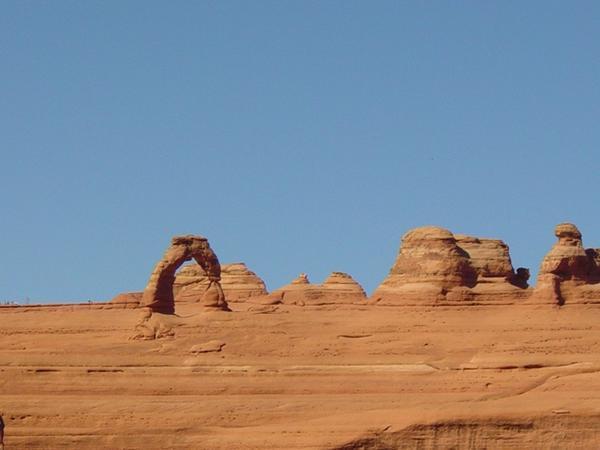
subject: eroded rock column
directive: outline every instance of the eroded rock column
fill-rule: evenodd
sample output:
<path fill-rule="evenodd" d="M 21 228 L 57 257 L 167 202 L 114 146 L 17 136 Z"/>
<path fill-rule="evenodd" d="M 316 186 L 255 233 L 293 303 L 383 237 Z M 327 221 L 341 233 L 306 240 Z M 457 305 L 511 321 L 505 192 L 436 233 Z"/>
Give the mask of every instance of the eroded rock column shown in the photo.
<path fill-rule="evenodd" d="M 560 305 L 566 302 L 585 302 L 598 299 L 600 292 L 590 285 L 595 285 L 600 281 L 594 249 L 585 249 L 582 242 L 582 235 L 576 226 L 570 223 L 561 223 L 555 227 L 555 235 L 559 239 L 542 261 L 537 282 L 535 300 Z"/>

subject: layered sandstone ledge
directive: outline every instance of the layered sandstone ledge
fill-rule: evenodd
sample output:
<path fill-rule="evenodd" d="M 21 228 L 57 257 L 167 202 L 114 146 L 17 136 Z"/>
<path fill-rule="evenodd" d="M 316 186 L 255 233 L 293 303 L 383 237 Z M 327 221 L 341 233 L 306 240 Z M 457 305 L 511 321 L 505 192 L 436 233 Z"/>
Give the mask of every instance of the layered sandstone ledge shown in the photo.
<path fill-rule="evenodd" d="M 268 448 L 326 449 L 339 448 L 449 448 L 499 448 L 597 448 L 600 377 L 600 356 L 596 344 L 600 330 L 600 308 L 583 304 L 560 309 L 538 305 L 469 307 L 355 307 L 342 310 L 281 305 L 269 313 L 257 315 L 240 307 L 232 313 L 219 311 L 199 314 L 196 302 L 177 305 L 178 316 L 168 318 L 178 324 L 172 339 L 130 341 L 131 327 L 141 312 L 134 310 L 67 308 L 0 309 L 3 330 L 0 335 L 3 381 L 0 394 L 6 429 L 6 449 L 59 448 L 93 449 L 138 448 L 141 441 L 155 448 L 263 449 Z"/>

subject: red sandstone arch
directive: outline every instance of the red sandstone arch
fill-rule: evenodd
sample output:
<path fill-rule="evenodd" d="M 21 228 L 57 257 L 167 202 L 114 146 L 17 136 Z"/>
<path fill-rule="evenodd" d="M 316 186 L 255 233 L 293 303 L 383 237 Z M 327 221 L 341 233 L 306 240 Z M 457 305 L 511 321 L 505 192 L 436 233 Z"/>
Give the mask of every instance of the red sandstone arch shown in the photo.
<path fill-rule="evenodd" d="M 173 237 L 170 246 L 166 251 L 162 259 L 156 265 L 142 296 L 142 305 L 148 307 L 154 312 L 173 314 L 174 310 L 173 284 L 177 269 L 186 261 L 195 259 L 208 276 L 210 283 L 201 302 L 204 307 L 218 309 L 228 310 L 222 289 L 220 285 L 221 269 L 217 256 L 210 247 L 207 239 L 201 236 L 187 235 Z"/>

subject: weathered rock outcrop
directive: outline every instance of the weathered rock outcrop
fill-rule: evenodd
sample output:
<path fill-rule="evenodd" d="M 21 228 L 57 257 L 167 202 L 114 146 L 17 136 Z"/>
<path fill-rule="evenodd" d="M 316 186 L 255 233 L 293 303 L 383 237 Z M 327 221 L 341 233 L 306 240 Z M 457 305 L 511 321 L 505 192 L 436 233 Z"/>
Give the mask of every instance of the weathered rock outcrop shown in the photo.
<path fill-rule="evenodd" d="M 301 274 L 289 284 L 273 292 L 273 296 L 279 296 L 282 303 L 302 306 L 307 305 L 350 304 L 364 302 L 367 297 L 362 287 L 348 274 L 341 272 L 332 272 L 322 284 L 311 284 L 306 274 Z"/>
<path fill-rule="evenodd" d="M 533 302 L 558 304 L 571 303 L 600 303 L 600 249 L 584 249 L 580 232 L 574 224 L 562 223 L 554 229 L 558 240 L 542 261 L 535 290 L 528 288 L 529 270 L 521 267 L 514 270 L 507 245 L 502 240 L 482 238 L 453 233 L 441 227 L 429 226 L 412 229 L 403 236 L 399 253 L 388 275 L 371 297 L 372 303 L 383 305 L 397 305 L 508 304 L 531 298 Z M 118 295 L 111 301 L 125 307 L 146 306 L 155 312 L 173 314 L 175 302 L 197 302 L 206 308 L 227 309 L 227 301 L 244 301 L 264 305 L 274 305 L 279 303 L 303 305 L 349 304 L 362 302 L 366 299 L 362 287 L 347 274 L 335 271 L 321 284 L 311 284 L 305 274 L 269 295 L 262 280 L 241 262 L 221 266 L 206 239 L 198 236 L 177 236 L 155 269 L 143 294 L 133 292 Z M 176 273 L 181 263 L 194 258 L 198 263 L 186 266 Z"/>
<path fill-rule="evenodd" d="M 592 262 L 592 265 L 596 267 L 592 269 L 596 274 L 596 276 L 600 276 L 600 249 L 598 248 L 588 248 L 590 249 L 586 249 L 586 253 Z"/>
<path fill-rule="evenodd" d="M 251 297 L 263 296 L 267 294 L 265 284 L 262 279 L 253 272 L 243 263 L 230 263 L 221 266 L 221 285 L 227 302 L 237 302 L 244 301 Z M 194 302 L 200 300 L 204 291 L 208 285 L 210 281 L 202 267 L 196 264 L 192 264 L 182 267 L 177 273 L 173 287 L 175 300 L 177 302 Z"/>
<path fill-rule="evenodd" d="M 464 235 L 454 235 L 447 229 L 431 226 L 415 228 L 404 235 L 398 256 L 388 276 L 372 295 L 373 302 L 384 305 L 465 303 L 472 302 L 509 302 L 524 295 L 523 291 L 527 286 L 528 270 L 520 268 L 515 274 L 510 258 L 508 246 L 499 240 L 478 238 Z"/>
<path fill-rule="evenodd" d="M 323 290 L 327 292 L 327 295 L 344 297 L 346 300 L 354 297 L 355 301 L 364 301 L 366 295 L 361 285 L 352 278 L 349 274 L 342 272 L 332 272 L 323 283 L 321 286 Z"/>
<path fill-rule="evenodd" d="M 476 270 L 478 282 L 483 278 L 501 278 L 505 279 L 513 276 L 514 272 L 513 267 L 509 253 L 509 248 L 503 241 L 495 239 L 480 238 L 459 234 L 454 235 L 457 245 L 466 252 L 471 266 Z"/>
<path fill-rule="evenodd" d="M 439 227 L 428 226 L 411 230 L 403 236 L 400 252 L 390 273 L 395 283 L 430 282 L 436 283 L 447 290 L 457 286 L 470 286 L 475 284 L 477 274 L 469 262 L 469 255 L 457 245 L 456 239 L 450 231 Z"/>
<path fill-rule="evenodd" d="M 143 292 L 125 292 L 119 294 L 112 299 L 110 303 L 113 303 L 121 305 L 126 308 L 135 308 L 139 306 L 143 296 Z"/>
<path fill-rule="evenodd" d="M 193 259 L 201 266 L 207 275 L 209 282 L 203 294 L 200 304 L 205 308 L 227 310 L 227 304 L 220 284 L 221 276 L 221 268 L 217 256 L 212 250 L 206 238 L 199 236 L 185 235 L 172 238 L 171 244 L 160 261 L 156 264 L 142 297 L 142 305 L 149 308 L 154 312 L 169 314 L 174 314 L 174 303 L 173 286 L 177 269 L 186 261 Z"/>
<path fill-rule="evenodd" d="M 221 279 L 220 283 L 227 302 L 236 302 L 245 301 L 251 298 L 261 298 L 267 295 L 267 292 L 264 281 L 253 272 L 243 263 L 232 263 L 221 265 Z M 210 284 L 210 280 L 203 268 L 198 264 L 193 263 L 183 266 L 176 272 L 173 284 L 173 294 L 175 303 L 184 302 L 201 302 L 207 289 Z M 127 292 L 119 294 L 112 299 L 110 303 L 117 303 L 127 308 L 140 306 L 143 292 Z"/>
<path fill-rule="evenodd" d="M 475 285 L 477 277 L 475 270 L 469 262 L 469 255 L 458 246 L 455 238 L 449 230 L 439 227 L 427 226 L 411 230 L 403 236 L 399 253 L 394 264 L 386 278 L 373 294 L 372 298 L 379 304 L 436 303 L 445 301 L 447 293 L 453 289 L 471 287 Z"/>
<path fill-rule="evenodd" d="M 494 449 L 498 450 L 521 449 L 547 449 L 552 448 L 595 449 L 600 435 L 600 417 L 596 415 L 578 414 L 572 415 L 569 410 L 553 410 L 551 414 L 539 415 L 520 415 L 516 413 L 510 416 L 473 417 L 456 418 L 416 424 L 394 431 L 370 433 L 331 450 L 382 449 L 408 450 L 413 449 Z"/>
<path fill-rule="evenodd" d="M 264 281 L 252 271 L 242 262 L 226 264 L 222 266 L 222 286 L 228 301 L 242 301 L 250 297 L 266 295 L 267 291 Z"/>
<path fill-rule="evenodd" d="M 542 261 L 539 272 L 534 299 L 540 302 L 562 305 L 566 303 L 577 303 L 600 302 L 600 271 L 598 267 L 598 251 L 594 249 L 584 249 L 581 233 L 575 225 L 568 223 L 561 223 L 555 227 L 555 235 L 559 239 Z"/>
<path fill-rule="evenodd" d="M 558 241 L 544 258 L 540 268 L 540 275 L 550 274 L 558 276 L 563 280 L 575 279 L 576 280 L 588 280 L 591 270 L 591 261 L 583 246 L 581 233 L 575 225 L 568 223 L 563 223 L 556 226 L 555 233 Z"/>
<path fill-rule="evenodd" d="M 520 300 L 529 296 L 531 292 L 524 290 L 528 287 L 529 269 L 520 267 L 515 271 L 512 264 L 508 246 L 501 240 L 475 237 L 460 234 L 456 234 L 457 245 L 467 253 L 470 263 L 477 275 L 476 283 L 467 294 L 476 301 L 486 302 L 509 302 L 513 300 Z"/>

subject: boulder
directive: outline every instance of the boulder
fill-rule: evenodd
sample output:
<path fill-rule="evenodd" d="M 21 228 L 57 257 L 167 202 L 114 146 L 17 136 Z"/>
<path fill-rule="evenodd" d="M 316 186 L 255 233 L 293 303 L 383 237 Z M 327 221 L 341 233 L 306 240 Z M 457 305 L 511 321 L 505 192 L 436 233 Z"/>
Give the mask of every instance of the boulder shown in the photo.
<path fill-rule="evenodd" d="M 587 254 L 590 261 L 590 263 L 592 267 L 592 271 L 596 276 L 596 277 L 600 275 L 600 249 L 598 248 L 588 248 L 590 249 L 586 249 L 586 254 Z"/>
<path fill-rule="evenodd" d="M 357 301 L 363 301 L 367 298 L 365 292 L 361 285 L 352 278 L 349 274 L 342 272 L 332 272 L 326 279 L 321 286 L 322 290 L 325 291 L 328 297 L 340 297 L 345 302 L 349 300 Z"/>
<path fill-rule="evenodd" d="M 323 296 L 318 287 L 318 285 L 311 284 L 306 273 L 302 273 L 290 283 L 272 292 L 273 295 L 280 298 L 282 303 L 304 306 L 306 302 L 319 301 L 317 300 Z"/>

